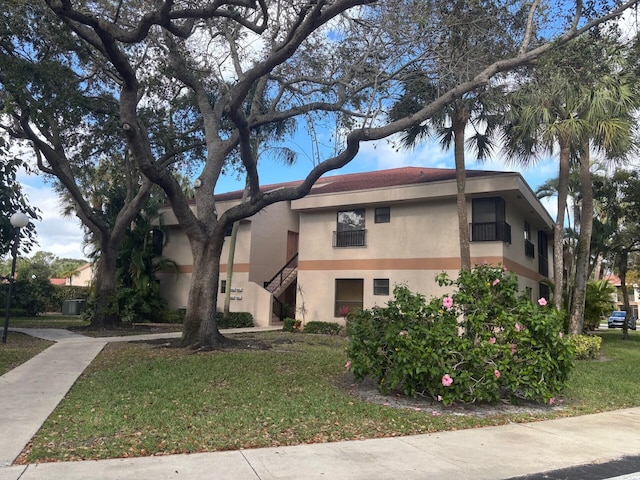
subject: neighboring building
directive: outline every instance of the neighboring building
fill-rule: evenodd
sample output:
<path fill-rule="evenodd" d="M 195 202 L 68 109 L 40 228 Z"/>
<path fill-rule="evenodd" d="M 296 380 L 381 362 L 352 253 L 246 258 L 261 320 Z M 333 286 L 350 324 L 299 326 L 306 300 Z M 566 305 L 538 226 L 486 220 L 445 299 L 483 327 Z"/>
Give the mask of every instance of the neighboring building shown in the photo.
<path fill-rule="evenodd" d="M 636 284 L 626 284 L 627 290 L 629 298 L 629 302 L 632 316 L 637 318 L 639 310 L 640 286 Z M 616 291 L 613 299 L 616 305 L 615 310 L 619 310 L 621 311 L 625 310 L 623 299 L 622 286 L 620 278 L 616 275 L 611 275 L 604 278 L 616 288 Z"/>
<path fill-rule="evenodd" d="M 70 281 L 66 285 L 85 286 L 87 287 L 91 286 L 93 279 L 93 265 L 90 263 L 86 263 L 78 268 L 72 278 L 68 279 Z"/>
<path fill-rule="evenodd" d="M 314 320 L 344 322 L 344 314 L 351 309 L 382 306 L 391 298 L 394 285 L 403 284 L 428 296 L 444 293 L 434 281 L 436 274 L 446 271 L 455 279 L 460 268 L 455 169 L 406 168 L 322 177 L 305 198 L 273 205 L 241 222 L 237 242 L 232 285 L 225 285 L 227 254 L 226 245 L 221 258 L 221 283 L 218 287 L 218 307 L 222 308 L 225 288 L 231 288 L 231 311 L 250 311 L 257 325 L 267 325 L 286 315 L 309 321 Z M 472 263 L 500 264 L 519 275 L 522 289 L 528 289 L 532 298 L 549 297 L 548 288 L 542 283 L 553 273 L 551 264 L 553 221 L 519 173 L 505 172 L 468 171 L 466 187 Z M 165 273 L 159 276 L 162 291 L 172 309 L 186 306 L 192 263 L 188 241 L 168 208 L 162 214 L 162 223 L 168 233 L 163 255 L 179 263 L 180 275 Z M 220 213 L 241 200 L 242 191 L 215 196 Z M 264 186 L 266 192 L 299 182 Z"/>
<path fill-rule="evenodd" d="M 51 284 L 56 285 L 79 286 L 83 286 L 87 287 L 91 285 L 92 280 L 93 276 L 93 268 L 90 263 L 86 263 L 78 268 L 75 273 L 72 277 L 60 278 L 51 278 L 50 280 Z"/>

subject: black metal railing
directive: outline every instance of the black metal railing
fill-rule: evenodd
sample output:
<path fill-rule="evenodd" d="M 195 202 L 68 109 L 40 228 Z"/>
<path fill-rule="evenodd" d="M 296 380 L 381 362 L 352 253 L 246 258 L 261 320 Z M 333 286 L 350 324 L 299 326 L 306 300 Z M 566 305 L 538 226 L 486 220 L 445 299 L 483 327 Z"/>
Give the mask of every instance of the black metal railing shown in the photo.
<path fill-rule="evenodd" d="M 531 258 L 535 258 L 535 248 L 534 244 L 530 241 L 525 239 L 524 241 L 525 253 L 526 256 Z"/>
<path fill-rule="evenodd" d="M 276 290 L 284 281 L 298 265 L 298 255 L 297 253 L 268 281 L 264 282 L 263 286 L 272 292 Z M 271 286 L 271 288 L 267 287 Z"/>
<path fill-rule="evenodd" d="M 334 231 L 333 234 L 333 247 L 345 247 L 366 246 L 366 229 L 358 230 Z"/>
<path fill-rule="evenodd" d="M 274 297 L 273 300 L 273 314 L 277 316 L 280 321 L 283 321 L 285 317 L 285 311 L 284 304 Z"/>
<path fill-rule="evenodd" d="M 493 241 L 500 241 L 511 244 L 511 226 L 505 222 L 487 222 L 485 223 L 474 223 L 470 224 L 471 242 Z"/>

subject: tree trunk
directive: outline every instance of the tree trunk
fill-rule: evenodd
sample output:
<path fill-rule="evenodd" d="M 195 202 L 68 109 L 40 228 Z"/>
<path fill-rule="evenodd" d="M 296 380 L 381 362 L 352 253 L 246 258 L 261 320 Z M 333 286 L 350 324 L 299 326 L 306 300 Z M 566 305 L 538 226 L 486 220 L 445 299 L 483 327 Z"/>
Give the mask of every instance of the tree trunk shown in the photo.
<path fill-rule="evenodd" d="M 622 331 L 622 340 L 629 340 L 628 324 L 628 320 L 631 314 L 629 302 L 629 297 L 627 288 L 626 283 L 626 278 L 628 267 L 628 253 L 625 251 L 620 254 L 619 259 L 619 275 L 621 284 L 621 288 L 623 297 L 623 304 L 626 314 L 623 324 Z"/>
<path fill-rule="evenodd" d="M 229 240 L 229 246 L 226 277 L 226 287 L 223 311 L 223 313 L 225 320 L 229 320 L 230 308 L 230 299 L 231 287 L 233 276 L 233 270 L 235 254 L 235 250 L 237 238 L 237 234 L 240 222 L 233 222 L 232 231 Z M 247 201 L 249 190 L 249 185 L 247 183 L 243 192 L 241 203 L 243 203 Z"/>
<path fill-rule="evenodd" d="M 225 337 L 219 332 L 216 319 L 217 303 L 217 289 L 220 273 L 220 260 L 222 248 L 224 241 L 224 230 L 216 229 L 216 233 L 205 239 L 194 242 L 192 249 L 193 253 L 193 268 L 187 306 L 187 313 L 185 318 L 181 346 L 204 347 L 215 347 L 224 343 Z"/>
<path fill-rule="evenodd" d="M 599 253 L 596 258 L 594 267 L 593 272 L 594 280 L 598 281 L 602 279 L 602 266 L 604 258 L 603 258 L 602 254 Z"/>
<path fill-rule="evenodd" d="M 452 119 L 452 127 L 454 134 L 454 155 L 455 163 L 457 192 L 456 199 L 459 229 L 460 259 L 462 269 L 471 270 L 471 264 L 469 231 L 466 196 L 466 172 L 464 146 L 464 142 L 465 138 L 464 133 L 469 116 L 465 107 L 459 107 Z"/>
<path fill-rule="evenodd" d="M 561 137 L 559 140 L 560 151 L 559 162 L 559 175 L 557 207 L 557 215 L 554 227 L 554 282 L 555 286 L 554 291 L 554 305 L 557 310 L 562 310 L 563 306 L 564 270 L 563 246 L 564 234 L 564 226 L 565 212 L 567 203 L 569 174 L 570 154 L 569 143 L 567 139 Z"/>
<path fill-rule="evenodd" d="M 590 157 L 588 153 L 589 146 L 587 141 L 587 145 L 583 145 L 580 157 L 580 188 L 582 199 L 582 204 L 580 228 L 580 233 L 577 247 L 575 277 L 573 295 L 569 325 L 569 334 L 578 335 L 582 333 L 584 321 L 584 314 L 586 294 L 586 287 L 588 272 L 590 248 L 592 231 L 594 206 L 592 182 L 590 170 Z"/>
<path fill-rule="evenodd" d="M 113 326 L 120 323 L 120 318 L 117 311 L 116 290 L 116 266 L 117 252 L 107 245 L 101 245 L 101 253 L 98 261 L 94 279 L 94 290 L 93 294 L 95 301 L 91 324 L 88 328 L 95 329 L 99 329 Z"/>
<path fill-rule="evenodd" d="M 229 240 L 229 249 L 227 262 L 226 281 L 226 286 L 224 302 L 223 313 L 225 319 L 229 319 L 230 313 L 230 300 L 231 286 L 233 278 L 233 271 L 237 234 L 239 226 L 239 222 L 234 222 Z"/>

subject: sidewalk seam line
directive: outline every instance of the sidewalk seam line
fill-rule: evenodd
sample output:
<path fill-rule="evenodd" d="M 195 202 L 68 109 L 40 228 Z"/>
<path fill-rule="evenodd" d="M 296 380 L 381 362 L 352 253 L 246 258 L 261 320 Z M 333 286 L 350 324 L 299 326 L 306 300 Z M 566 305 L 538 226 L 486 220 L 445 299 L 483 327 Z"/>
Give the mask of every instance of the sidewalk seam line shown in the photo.
<path fill-rule="evenodd" d="M 254 473 L 257 479 L 260 480 L 261 478 L 260 476 L 253 466 L 249 460 L 245 455 L 243 450 L 239 450 L 239 451 L 241 455 L 244 459 L 245 461 Z"/>

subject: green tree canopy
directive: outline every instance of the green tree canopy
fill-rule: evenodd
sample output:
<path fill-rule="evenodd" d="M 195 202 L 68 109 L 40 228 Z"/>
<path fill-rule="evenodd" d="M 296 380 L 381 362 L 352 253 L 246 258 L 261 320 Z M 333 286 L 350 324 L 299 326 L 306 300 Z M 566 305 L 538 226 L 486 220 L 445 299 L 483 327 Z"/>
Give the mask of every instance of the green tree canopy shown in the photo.
<path fill-rule="evenodd" d="M 11 224 L 10 219 L 13 214 L 17 212 L 23 212 L 32 219 L 38 219 L 38 210 L 28 205 L 28 200 L 22 191 L 21 185 L 17 182 L 16 177 L 18 168 L 23 165 L 21 161 L 15 158 L 11 158 L 4 149 L 4 142 L 0 137 L 0 257 L 8 253 L 15 238 L 15 229 Z M 31 221 L 21 232 L 21 251 L 24 255 L 31 249 L 35 241 L 35 226 Z"/>
<path fill-rule="evenodd" d="M 402 90 L 403 81 L 412 69 L 436 76 L 444 74 L 431 66 L 444 62 L 451 51 L 442 48 L 442 39 L 460 19 L 461 2 L 338 0 L 310 2 L 222 1 L 195 6 L 171 1 L 133 2 L 39 0 L 11 5 L 21 7 L 20 15 L 8 15 L 0 29 L 0 57 L 0 94 L 12 113 L 10 129 L 36 146 L 42 170 L 57 177 L 76 203 L 76 213 L 95 234 L 110 239 L 102 245 L 101 259 L 114 257 L 127 228 L 144 202 L 150 180 L 164 190 L 192 248 L 193 267 L 183 343 L 210 345 L 223 340 L 215 324 L 216 291 L 225 228 L 234 222 L 253 215 L 272 203 L 304 197 L 321 175 L 345 165 L 355 157 L 362 142 L 382 139 L 428 120 L 454 100 L 487 84 L 493 76 L 531 63 L 544 52 L 583 33 L 635 3 L 578 6 L 572 1 L 547 3 L 518 1 L 500 4 L 500 20 L 516 16 L 526 24 L 504 36 L 507 27 L 495 32 L 509 45 L 517 43 L 511 54 L 495 53 L 479 35 L 477 45 L 458 52 L 476 60 L 471 75 L 444 83 L 436 98 L 425 103 L 419 110 L 389 123 L 383 113 Z M 326 118 L 339 140 L 334 151 L 320 157 L 301 184 L 269 192 L 261 190 L 254 137 L 264 127 L 290 118 Z M 95 216 L 74 175 L 89 162 L 129 161 L 133 190 L 116 228 L 108 229 L 103 219 Z M 214 196 L 222 173 L 232 159 L 238 159 L 246 176 L 250 201 L 218 213 Z M 195 191 L 195 211 L 174 173 L 187 163 L 197 172 L 199 186 Z"/>

